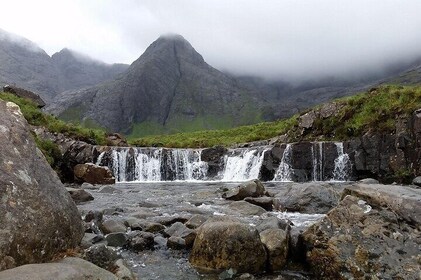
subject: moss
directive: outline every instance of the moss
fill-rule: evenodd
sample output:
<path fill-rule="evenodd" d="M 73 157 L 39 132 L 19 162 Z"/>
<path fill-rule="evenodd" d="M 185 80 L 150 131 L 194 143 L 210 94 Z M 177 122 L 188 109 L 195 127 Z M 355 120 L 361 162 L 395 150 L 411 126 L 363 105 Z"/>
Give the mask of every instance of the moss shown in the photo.
<path fill-rule="evenodd" d="M 46 158 L 51 167 L 57 172 L 61 171 L 60 170 L 60 165 L 62 164 L 62 160 L 63 160 L 61 152 L 57 144 L 49 140 L 42 139 L 34 135 L 34 137 L 37 147 L 39 148 Z"/>

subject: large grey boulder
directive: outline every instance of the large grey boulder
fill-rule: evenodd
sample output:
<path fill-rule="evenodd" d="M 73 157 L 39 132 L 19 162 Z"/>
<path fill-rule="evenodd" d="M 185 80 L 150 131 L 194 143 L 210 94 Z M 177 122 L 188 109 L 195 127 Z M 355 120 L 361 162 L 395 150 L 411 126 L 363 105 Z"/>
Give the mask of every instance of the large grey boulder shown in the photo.
<path fill-rule="evenodd" d="M 239 273 L 245 272 L 256 273 L 264 271 L 266 260 L 266 252 L 264 247 L 260 240 L 257 230 L 249 225 L 236 221 L 231 218 L 219 218 L 219 220 L 209 220 L 199 227 L 189 259 L 192 265 L 200 270 L 207 271 L 219 271 L 232 268 Z"/>
<path fill-rule="evenodd" d="M 82 259 L 70 257 L 57 262 L 40 264 L 31 264 L 20 266 L 16 268 L 7 270 L 0 272 L 0 279 L 5 280 L 72 280 L 90 280 L 94 279 L 107 280 L 119 280 L 116 276 L 110 272 Z"/>
<path fill-rule="evenodd" d="M 229 200 L 232 200 L 237 201 L 242 200 L 247 197 L 259 197 L 264 195 L 265 193 L 265 189 L 262 183 L 258 180 L 254 180 L 243 183 L 236 187 L 231 189 L 227 192 L 223 194 L 223 197 Z"/>
<path fill-rule="evenodd" d="M 59 179 L 35 144 L 26 121 L 22 115 L 18 106 L 14 103 L 0 101 L 0 195 L 1 199 L 0 208 L 0 270 L 23 264 L 48 261 L 59 252 L 78 245 L 83 236 L 83 228 L 80 215 L 72 199 Z"/>
<path fill-rule="evenodd" d="M 374 274 L 379 279 L 419 279 L 421 273 L 420 260 L 421 232 L 421 190 L 391 185 L 359 185 L 344 190 L 344 195 L 338 206 L 331 210 L 323 220 L 307 229 L 302 236 L 307 251 L 306 258 L 316 276 L 325 279 L 361 279 L 372 278 Z"/>

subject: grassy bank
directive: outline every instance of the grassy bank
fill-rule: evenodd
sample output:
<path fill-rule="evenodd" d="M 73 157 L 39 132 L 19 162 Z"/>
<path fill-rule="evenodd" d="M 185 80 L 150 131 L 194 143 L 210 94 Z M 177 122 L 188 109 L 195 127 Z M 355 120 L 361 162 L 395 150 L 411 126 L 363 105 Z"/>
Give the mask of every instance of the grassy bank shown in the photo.
<path fill-rule="evenodd" d="M 397 116 L 408 116 L 415 110 L 421 107 L 421 86 L 394 86 L 390 85 L 380 87 L 374 90 L 348 97 L 335 100 L 338 110 L 333 116 L 327 118 L 317 117 L 314 122 L 313 127 L 301 135 L 299 125 L 299 115 L 290 118 L 273 122 L 268 122 L 222 130 L 200 131 L 189 133 L 181 133 L 169 135 L 150 136 L 131 140 L 131 144 L 139 146 L 190 147 L 208 147 L 216 145 L 230 145 L 267 139 L 287 133 L 290 141 L 307 140 L 344 140 L 361 135 L 368 131 L 393 133 L 395 128 L 395 121 Z M 312 109 L 317 113 L 321 106 Z"/>

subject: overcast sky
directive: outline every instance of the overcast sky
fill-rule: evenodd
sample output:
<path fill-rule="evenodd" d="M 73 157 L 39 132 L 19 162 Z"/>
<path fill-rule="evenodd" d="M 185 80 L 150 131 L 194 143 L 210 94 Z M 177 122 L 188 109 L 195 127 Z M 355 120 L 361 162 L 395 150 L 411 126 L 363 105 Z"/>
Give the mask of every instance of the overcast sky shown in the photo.
<path fill-rule="evenodd" d="M 360 71 L 376 71 L 386 64 L 421 56 L 421 0 L 323 0 L 188 0 L 54 0 L 40 0 L 34 1 L 10 0 L 1 2 L 0 28 L 32 40 L 51 55 L 65 47 L 87 54 L 92 57 L 110 63 L 119 62 L 130 63 L 140 56 L 148 46 L 162 34 L 175 33 L 183 35 L 211 66 L 239 74 L 250 74 L 276 78 L 296 78 L 329 75 L 347 75 Z"/>

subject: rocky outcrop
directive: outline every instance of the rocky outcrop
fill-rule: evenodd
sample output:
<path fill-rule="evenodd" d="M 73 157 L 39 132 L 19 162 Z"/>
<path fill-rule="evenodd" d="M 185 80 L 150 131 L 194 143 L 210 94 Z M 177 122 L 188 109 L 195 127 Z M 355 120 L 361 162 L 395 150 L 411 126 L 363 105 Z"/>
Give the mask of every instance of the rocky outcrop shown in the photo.
<path fill-rule="evenodd" d="M 108 167 L 98 166 L 92 163 L 87 163 L 83 164 L 77 164 L 74 168 L 74 172 L 75 180 L 81 182 L 85 182 L 93 184 L 115 184 L 115 179 L 112 173 Z"/>
<path fill-rule="evenodd" d="M 129 146 L 126 139 L 121 134 L 117 133 L 113 133 L 108 135 L 107 135 L 106 139 L 108 147 L 109 146 L 116 146 L 125 147 Z"/>
<path fill-rule="evenodd" d="M 41 152 L 37 149 L 26 121 L 22 115 L 18 106 L 13 103 L 0 101 L 0 156 L 1 160 L 0 167 L 0 195 L 2 199 L 0 206 L 0 270 L 29 263 L 49 261 L 58 252 L 77 246 L 84 235 L 79 213 L 74 203 L 54 171 L 50 167 Z"/>
<path fill-rule="evenodd" d="M 40 108 L 44 107 L 46 105 L 44 101 L 39 95 L 27 90 L 13 86 L 9 85 L 5 85 L 3 88 L 3 91 L 6 92 L 11 93 L 19 97 L 27 99 L 33 102 L 34 103 Z"/>
<path fill-rule="evenodd" d="M 325 279 L 363 279 L 375 275 L 380 279 L 418 279 L 421 274 L 420 263 L 421 229 L 421 191 L 416 189 L 393 185 L 368 185 L 360 184 L 345 189 L 342 199 L 337 207 L 330 211 L 322 221 L 314 225 L 304 232 L 303 237 L 307 252 L 306 258 L 316 276 Z"/>
<path fill-rule="evenodd" d="M 216 147 L 209 148 L 202 150 L 201 156 L 201 160 L 208 163 L 208 175 L 213 177 L 217 175 L 220 170 L 222 165 L 223 165 L 223 158 L 226 153 L 227 153 L 227 149 L 225 147 L 221 146 L 214 146 Z"/>
<path fill-rule="evenodd" d="M 260 240 L 257 230 L 248 225 L 241 223 L 230 218 L 221 218 L 218 220 L 210 220 L 205 223 L 198 229 L 196 238 L 189 259 L 191 264 L 198 269 L 204 271 L 220 271 L 232 268 L 239 273 L 245 272 L 256 273 L 263 272 L 265 268 L 266 258 L 266 252 L 264 247 Z"/>

